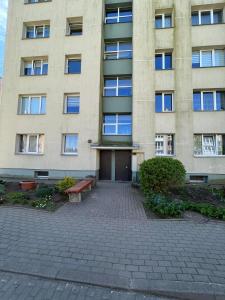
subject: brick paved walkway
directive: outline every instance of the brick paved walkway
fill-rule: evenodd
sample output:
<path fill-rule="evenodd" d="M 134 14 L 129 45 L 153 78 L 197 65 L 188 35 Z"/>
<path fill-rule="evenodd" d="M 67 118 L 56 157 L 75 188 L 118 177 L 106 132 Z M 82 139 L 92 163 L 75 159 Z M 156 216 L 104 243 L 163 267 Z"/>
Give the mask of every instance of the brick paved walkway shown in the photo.
<path fill-rule="evenodd" d="M 46 300 L 50 299 L 57 300 L 166 300 L 166 298 L 159 297 L 146 295 L 138 293 L 121 291 L 104 288 L 58 281 L 42 279 L 29 276 L 18 275 L 0 272 L 0 300 L 31 300 L 35 299 Z M 169 300 L 174 300 L 170 298 Z"/>
<path fill-rule="evenodd" d="M 166 296 L 185 296 L 185 299 L 207 299 L 225 300 L 225 223 L 214 222 L 202 223 L 182 221 L 171 221 L 147 220 L 142 213 L 135 213 L 130 219 L 124 212 L 124 207 L 121 211 L 115 209 L 114 218 L 109 217 L 110 210 L 103 207 L 105 211 L 102 217 L 97 205 L 92 204 L 90 200 L 97 201 L 93 196 L 103 193 L 100 187 L 81 205 L 67 206 L 55 213 L 19 208 L 0 207 L 0 271 L 8 271 L 43 276 L 52 279 L 61 279 L 73 282 L 88 283 L 115 288 L 121 288 L 154 292 Z M 121 185 L 121 195 L 129 194 L 127 185 Z M 106 202 L 109 196 L 113 201 L 112 192 L 105 190 L 105 196 Z M 139 211 L 139 201 L 133 203 L 130 207 L 137 205 Z M 113 194 L 117 196 L 119 201 L 119 192 Z M 88 211 L 89 206 L 96 209 Z M 214 298 L 215 294 L 222 298 Z"/>
<path fill-rule="evenodd" d="M 98 182 L 97 186 L 89 195 L 85 197 L 83 202 L 79 204 L 68 204 L 59 209 L 57 213 L 64 214 L 72 216 L 82 215 L 86 217 L 103 217 L 107 218 L 130 219 L 146 219 L 146 215 L 142 204 L 143 198 L 138 189 L 132 188 L 130 183 L 118 183 Z"/>

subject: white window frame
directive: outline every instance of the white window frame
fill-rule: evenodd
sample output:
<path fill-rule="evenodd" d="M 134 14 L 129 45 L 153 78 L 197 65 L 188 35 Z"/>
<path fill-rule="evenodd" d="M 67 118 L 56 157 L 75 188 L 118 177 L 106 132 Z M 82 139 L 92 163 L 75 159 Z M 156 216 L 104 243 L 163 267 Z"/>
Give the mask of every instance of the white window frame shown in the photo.
<path fill-rule="evenodd" d="M 174 93 L 172 92 L 156 92 L 156 94 L 154 95 L 161 94 L 162 96 L 162 113 L 169 113 L 174 112 Z M 170 111 L 165 110 L 165 95 L 171 95 L 172 97 L 172 110 Z"/>
<path fill-rule="evenodd" d="M 80 94 L 76 94 L 77 93 L 73 94 L 66 94 L 64 97 L 64 114 L 69 115 L 80 114 Z M 67 110 L 68 97 L 75 97 L 79 98 L 79 113 L 68 113 Z"/>
<path fill-rule="evenodd" d="M 79 135 L 76 133 L 66 133 L 62 135 L 62 140 L 63 138 L 62 145 L 62 154 L 68 156 L 77 156 L 78 154 L 78 143 Z M 76 144 L 77 151 L 75 152 L 65 152 L 66 141 L 66 137 L 68 136 L 76 136 L 77 138 L 77 146 Z"/>
<path fill-rule="evenodd" d="M 211 25 L 216 24 L 218 23 L 214 23 L 214 11 L 218 10 L 216 9 L 207 9 L 203 10 L 199 10 L 197 11 L 193 10 L 193 12 L 198 12 L 198 25 Z M 204 13 L 205 12 L 210 12 L 210 24 L 202 24 L 202 13 Z"/>
<path fill-rule="evenodd" d="M 26 142 L 25 148 L 25 152 L 21 152 L 17 151 L 18 154 L 29 154 L 36 155 L 40 154 L 38 155 L 45 153 L 43 152 L 39 152 L 39 147 L 40 137 L 44 136 L 44 134 L 18 134 L 19 139 L 21 135 L 22 136 L 26 136 L 27 137 Z M 29 151 L 30 137 L 34 137 L 32 136 L 36 136 L 36 150 L 35 152 L 31 152 Z M 44 143 L 42 146 L 43 150 L 44 148 Z M 16 145 L 19 147 L 16 149 L 19 149 L 20 145 Z"/>
<path fill-rule="evenodd" d="M 115 51 L 105 51 L 104 54 L 104 59 L 107 59 L 107 55 L 112 54 L 116 54 L 117 58 L 115 59 L 119 60 L 117 59 L 121 59 L 120 56 L 121 53 L 131 53 L 134 51 L 132 50 L 120 50 L 120 44 L 123 43 L 130 43 L 126 41 L 118 41 L 116 42 L 111 42 L 111 43 L 109 42 L 104 45 L 111 44 L 116 44 L 117 50 Z M 131 43 L 131 49 L 132 47 L 132 41 Z"/>
<path fill-rule="evenodd" d="M 42 99 L 44 96 L 46 101 L 46 95 L 22 95 L 21 97 L 20 95 L 19 101 L 19 105 L 18 114 L 21 115 L 43 115 L 47 113 L 45 112 L 46 113 L 41 113 L 42 103 Z M 31 114 L 31 99 L 33 98 L 39 98 L 39 113 L 37 114 Z M 22 102 L 23 98 L 28 98 L 28 102 L 29 104 L 28 109 L 28 113 L 22 113 Z"/>
<path fill-rule="evenodd" d="M 119 118 L 120 114 L 113 114 L 111 115 L 116 116 L 116 122 L 114 123 L 103 123 L 103 135 L 106 136 L 130 136 L 130 134 L 120 134 L 118 133 L 118 129 L 120 125 L 131 125 L 132 127 L 132 116 L 131 114 L 127 114 L 127 115 L 131 116 L 131 123 L 119 123 Z M 115 126 L 116 131 L 114 132 L 116 133 L 105 133 L 105 127 L 108 126 Z M 121 115 L 125 115 L 126 114 L 121 114 Z M 132 131 L 131 134 L 132 136 Z"/>
<path fill-rule="evenodd" d="M 217 108 L 217 92 L 219 91 L 215 91 L 209 90 L 210 91 L 204 90 L 202 91 L 194 91 L 194 93 L 201 93 L 201 111 L 207 111 L 205 110 L 204 109 L 204 100 L 203 102 L 204 97 L 204 93 L 213 93 L 213 103 L 214 111 L 218 111 Z M 194 102 L 194 99 L 193 100 Z"/>
<path fill-rule="evenodd" d="M 173 53 L 171 52 L 161 52 L 157 53 L 156 51 L 155 56 L 156 57 L 158 55 L 162 55 L 162 70 L 172 70 L 173 66 Z M 172 60 L 172 68 L 170 69 L 166 69 L 166 60 L 165 58 L 167 54 L 171 54 Z M 155 71 L 160 71 L 160 69 L 159 69 Z M 156 65 L 155 68 L 156 70 Z"/>
<path fill-rule="evenodd" d="M 199 51 L 200 57 L 200 68 L 206 68 L 215 67 L 219 67 L 221 66 L 216 66 L 215 61 L 215 52 L 218 50 L 223 50 L 224 52 L 224 56 L 225 54 L 225 49 L 202 49 L 204 50 L 200 49 L 202 50 L 195 50 L 191 53 Z M 212 54 L 212 65 L 210 66 L 206 66 L 208 67 L 203 66 L 202 61 L 203 63 L 202 54 L 204 52 L 211 52 Z M 223 67 L 222 65 L 221 67 Z"/>
<path fill-rule="evenodd" d="M 107 24 L 107 20 L 111 20 L 115 19 L 118 21 L 115 23 L 120 23 L 120 18 L 122 18 L 133 17 L 133 13 L 125 16 L 120 16 L 120 10 L 123 9 L 131 9 L 132 11 L 132 8 L 128 7 L 118 7 L 117 10 L 117 16 L 111 17 L 105 17 L 105 24 Z"/>
<path fill-rule="evenodd" d="M 24 69 L 23 71 L 25 75 L 25 66 L 26 64 L 30 64 L 32 65 L 31 74 L 30 76 L 39 76 L 46 75 L 48 74 L 43 74 L 43 65 L 46 64 L 48 65 L 48 59 L 37 59 L 39 58 L 31 60 L 30 61 L 26 60 L 24 62 Z M 41 74 L 37 75 L 34 72 L 35 67 L 34 69 L 35 62 L 41 62 Z M 26 75 L 24 76 L 28 76 L 30 75 Z"/>
<path fill-rule="evenodd" d="M 49 38 L 49 36 L 47 37 L 45 37 L 45 28 L 48 27 L 49 27 L 49 31 L 50 29 L 50 25 L 48 24 L 43 24 L 39 25 L 26 25 L 26 30 L 25 34 L 26 34 L 25 38 L 28 39 L 32 39 L 45 38 Z M 33 27 L 33 33 L 34 37 L 32 38 L 28 38 L 27 35 L 27 28 L 29 27 Z M 37 27 L 43 27 L 43 35 L 41 37 L 37 37 Z"/>
<path fill-rule="evenodd" d="M 175 138 L 174 134 L 156 134 L 155 137 L 155 156 L 160 157 L 164 156 L 168 157 L 172 157 L 175 156 L 175 143 L 174 138 Z M 168 146 L 168 140 L 170 136 L 172 138 L 173 148 L 173 152 L 172 154 L 168 154 L 167 152 Z M 163 143 L 160 150 L 160 147 L 157 147 L 157 143 Z M 163 153 L 161 154 L 156 152 L 158 151 L 163 151 Z"/>
<path fill-rule="evenodd" d="M 110 79 L 116 80 L 117 82 L 116 86 L 112 87 L 113 86 L 109 87 L 105 87 L 104 85 L 104 97 L 105 95 L 105 91 L 107 90 L 111 90 L 109 89 L 115 90 L 116 88 L 116 96 L 114 97 L 118 97 L 119 95 L 119 88 L 131 88 L 132 90 L 132 82 L 130 86 L 126 85 L 128 86 L 119 86 L 119 80 L 123 79 L 124 78 L 122 77 L 113 77 Z M 123 77 L 125 78 L 126 78 L 132 81 L 132 78 L 127 77 Z"/>
<path fill-rule="evenodd" d="M 155 26 L 156 29 L 160 29 L 171 28 L 173 27 L 173 19 L 172 15 L 173 17 L 172 13 L 160 13 L 162 14 L 157 14 L 156 13 L 155 18 L 161 16 L 162 18 L 162 27 L 157 27 Z M 165 21 L 165 17 L 168 15 L 170 15 L 171 19 L 171 27 L 165 27 L 166 22 Z"/>
<path fill-rule="evenodd" d="M 201 153 L 203 154 L 195 154 L 194 152 L 194 156 L 197 157 L 225 157 L 225 155 L 224 154 L 220 155 L 218 153 L 218 140 L 220 136 L 224 137 L 224 134 L 195 134 L 194 137 L 197 136 L 201 136 L 201 146 L 202 144 Z M 209 154 L 210 153 L 205 154 L 204 147 L 205 142 L 204 144 L 204 138 L 208 136 L 209 137 L 213 137 L 213 139 L 215 143 L 215 153 Z"/>

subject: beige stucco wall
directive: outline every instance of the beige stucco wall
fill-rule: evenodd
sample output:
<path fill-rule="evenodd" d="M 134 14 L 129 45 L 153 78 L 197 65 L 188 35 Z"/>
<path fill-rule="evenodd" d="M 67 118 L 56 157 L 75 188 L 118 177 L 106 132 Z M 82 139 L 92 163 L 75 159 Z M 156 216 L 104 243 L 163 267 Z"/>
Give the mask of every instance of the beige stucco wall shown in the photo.
<path fill-rule="evenodd" d="M 154 141 L 155 133 L 171 133 L 175 134 L 175 157 L 181 160 L 189 173 L 194 173 L 225 174 L 225 157 L 205 158 L 195 158 L 193 154 L 193 133 L 225 133 L 225 112 L 203 112 L 199 113 L 193 112 L 192 105 L 192 99 L 193 89 L 225 89 L 225 68 L 192 69 L 191 62 L 192 48 L 207 47 L 225 46 L 225 24 L 191 27 L 191 10 L 193 6 L 201 8 L 205 5 L 210 8 L 214 5 L 218 4 L 224 7 L 224 1 L 216 0 L 205 1 L 201 0 L 156 0 L 152 1 L 142 0 L 133 0 L 134 10 L 134 35 L 133 39 L 134 55 L 134 62 L 133 60 L 134 71 L 133 124 L 134 131 L 133 138 L 135 143 L 140 144 L 139 156 L 143 159 L 147 159 L 154 156 Z M 155 91 L 174 91 L 175 107 L 175 113 L 166 113 L 154 114 Z M 153 64 L 155 51 L 166 50 L 173 49 L 174 59 L 174 70 L 170 71 L 154 71 Z M 173 11 L 174 21 L 174 28 L 157 30 L 154 29 L 154 19 L 155 11 L 159 12 L 169 11 Z"/>
<path fill-rule="evenodd" d="M 0 140 L 4 141 L 1 146 L 0 161 L 1 168 L 49 169 L 62 170 L 98 170 L 96 150 L 91 149 L 88 140 L 95 142 L 99 140 L 99 116 L 101 88 L 100 83 L 102 40 L 102 22 L 103 2 L 98 0 L 89 1 L 88 6 L 84 0 L 71 0 L 65 1 L 57 0 L 47 3 L 24 5 L 24 0 L 16 1 L 11 0 L 9 6 L 9 24 L 7 40 L 3 101 L 1 108 L 1 123 Z M 16 133 L 45 133 L 44 155 L 40 156 L 30 155 L 15 155 L 15 141 Z M 23 94 L 43 94 L 47 94 L 47 114 L 43 116 L 25 116 L 17 115 L 18 95 Z M 20 76 L 20 67 L 21 57 L 48 56 L 49 66 L 48 76 L 28 77 Z M 23 22 L 50 20 L 51 32 L 50 39 L 22 40 Z M 79 151 L 78 156 L 61 156 L 62 133 L 79 133 Z M 63 108 L 64 93 L 80 93 L 80 115 L 63 115 Z M 65 55 L 81 54 L 82 60 L 82 75 L 65 75 Z M 79 17 L 83 16 L 83 36 L 66 36 L 66 19 L 70 17 Z"/>

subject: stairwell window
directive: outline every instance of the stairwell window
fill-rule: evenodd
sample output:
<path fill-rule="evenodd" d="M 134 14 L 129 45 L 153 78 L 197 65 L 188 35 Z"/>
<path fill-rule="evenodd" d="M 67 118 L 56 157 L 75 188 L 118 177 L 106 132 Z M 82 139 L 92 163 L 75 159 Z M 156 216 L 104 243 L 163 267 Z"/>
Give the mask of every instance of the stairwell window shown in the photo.
<path fill-rule="evenodd" d="M 19 154 L 43 154 L 44 150 L 44 134 L 18 134 L 17 137 L 17 148 L 16 152 Z"/>
<path fill-rule="evenodd" d="M 196 111 L 221 111 L 225 110 L 225 92 L 223 91 L 195 91 L 193 94 L 193 110 Z"/>
<path fill-rule="evenodd" d="M 171 28 L 172 26 L 172 14 L 167 14 L 163 13 L 165 14 L 157 14 L 155 17 L 155 27 L 156 29 Z"/>
<path fill-rule="evenodd" d="M 195 68 L 214 67 L 218 67 L 225 66 L 225 49 L 213 49 L 209 50 L 199 50 L 193 51 L 192 56 L 192 67 Z"/>
<path fill-rule="evenodd" d="M 78 153 L 78 134 L 64 134 L 63 137 L 63 154 L 68 155 L 77 155 Z"/>
<path fill-rule="evenodd" d="M 125 96 L 129 97 L 132 96 L 132 81 L 131 77 L 108 77 L 110 78 L 105 78 L 104 83 L 104 96 L 109 97 L 116 97 L 121 96 L 121 97 Z"/>
<path fill-rule="evenodd" d="M 19 103 L 18 114 L 23 115 L 37 115 L 46 114 L 46 96 L 42 95 L 36 95 L 38 96 L 32 95 L 33 96 L 26 95 L 28 96 L 21 96 L 19 100 Z"/>
<path fill-rule="evenodd" d="M 81 17 L 77 17 L 75 18 L 71 18 L 67 19 L 67 35 L 72 36 L 81 36 L 83 33 L 83 18 Z"/>
<path fill-rule="evenodd" d="M 112 8 L 106 9 L 106 13 L 105 22 L 106 24 L 123 23 L 128 23 L 132 22 L 132 16 L 133 16 L 132 12 L 132 8 L 124 8 L 118 7 L 120 8 L 116 8 L 110 9 Z"/>
<path fill-rule="evenodd" d="M 225 154 L 225 135 L 223 134 L 195 134 L 194 137 L 194 155 L 197 156 L 224 156 Z"/>
<path fill-rule="evenodd" d="M 173 112 L 173 93 L 156 93 L 155 98 L 155 111 L 156 113 L 169 112 Z"/>
<path fill-rule="evenodd" d="M 192 14 L 192 24 L 193 26 L 200 25 L 204 25 L 219 24 L 223 23 L 223 10 L 221 9 L 213 9 L 209 10 L 205 10 L 193 11 Z"/>
<path fill-rule="evenodd" d="M 107 60 L 126 59 L 131 59 L 132 57 L 132 42 L 120 41 L 116 42 L 110 42 L 105 44 L 105 59 Z"/>
<path fill-rule="evenodd" d="M 50 25 L 26 25 L 25 28 L 25 38 L 28 39 L 48 38 L 50 35 Z"/>
<path fill-rule="evenodd" d="M 27 76 L 36 76 L 47 75 L 48 73 L 48 60 L 46 59 L 40 59 L 36 58 L 38 59 L 30 59 L 32 60 L 27 59 L 23 59 L 22 63 L 23 65 L 23 71 L 22 75 Z"/>
<path fill-rule="evenodd" d="M 157 134 L 155 137 L 155 152 L 156 156 L 173 156 L 174 154 L 174 135 L 170 134 Z"/>
<path fill-rule="evenodd" d="M 155 69 L 158 70 L 171 70 L 172 68 L 172 53 L 170 52 L 166 52 L 164 53 L 156 53 L 155 56 Z"/>
<path fill-rule="evenodd" d="M 109 115 L 104 115 L 103 120 L 103 135 L 123 135 L 130 136 L 132 133 L 132 116 L 130 115 L 114 114 L 116 115 L 111 114 Z"/>

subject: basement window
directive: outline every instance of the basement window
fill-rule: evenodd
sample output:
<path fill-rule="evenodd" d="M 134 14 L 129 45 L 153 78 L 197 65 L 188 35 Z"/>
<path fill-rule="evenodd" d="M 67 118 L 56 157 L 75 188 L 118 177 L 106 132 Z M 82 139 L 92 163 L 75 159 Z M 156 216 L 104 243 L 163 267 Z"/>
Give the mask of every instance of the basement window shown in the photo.
<path fill-rule="evenodd" d="M 47 171 L 35 171 L 34 173 L 34 177 L 40 179 L 47 179 L 49 176 L 49 172 Z"/>
<path fill-rule="evenodd" d="M 207 183 L 208 181 L 208 176 L 195 175 L 191 175 L 190 178 L 190 183 Z"/>

